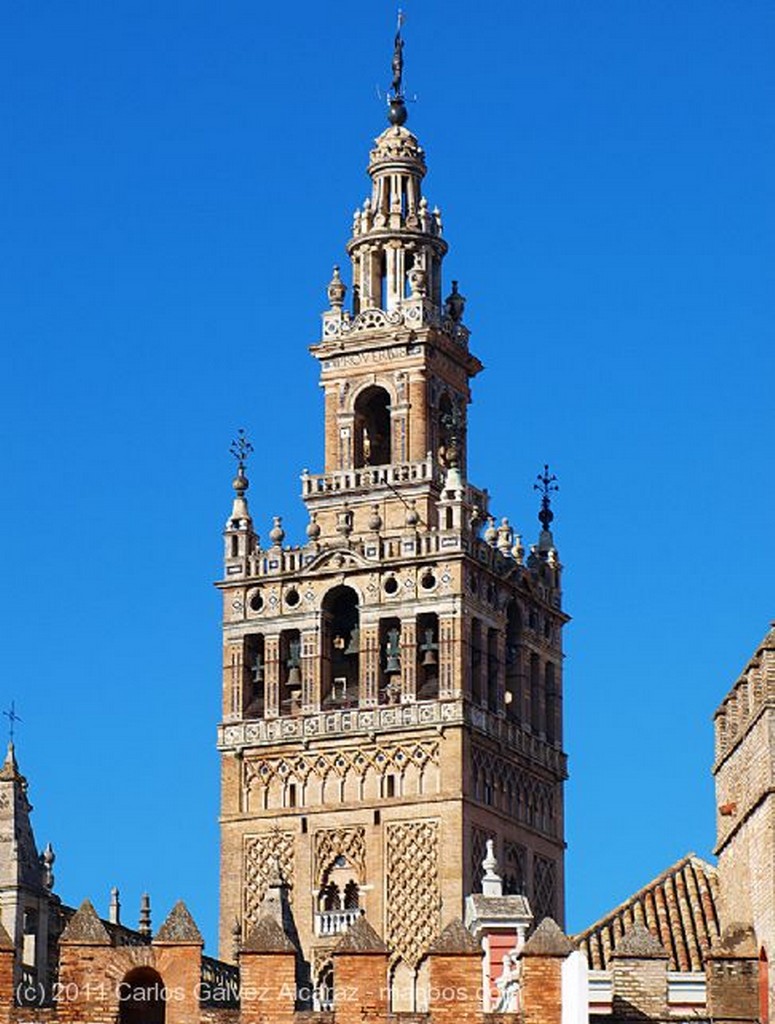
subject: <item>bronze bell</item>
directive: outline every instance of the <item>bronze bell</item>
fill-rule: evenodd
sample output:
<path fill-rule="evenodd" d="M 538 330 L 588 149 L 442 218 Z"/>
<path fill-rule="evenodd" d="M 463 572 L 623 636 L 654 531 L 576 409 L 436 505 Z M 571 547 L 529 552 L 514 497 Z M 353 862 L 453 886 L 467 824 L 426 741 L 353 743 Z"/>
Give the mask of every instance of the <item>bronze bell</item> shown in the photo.
<path fill-rule="evenodd" d="M 438 644 L 434 642 L 432 629 L 426 629 L 424 633 L 425 640 L 420 649 L 422 653 L 421 665 L 424 667 L 435 667 L 438 663 L 437 650 L 438 652 Z"/>
<path fill-rule="evenodd" d="M 359 629 L 356 625 L 351 632 L 349 641 L 343 652 L 344 655 L 356 655 L 360 653 Z"/>
<path fill-rule="evenodd" d="M 287 660 L 287 665 L 289 672 L 287 682 L 290 687 L 301 685 L 300 661 L 301 645 L 300 641 L 292 641 L 289 645 L 289 656 Z"/>
<path fill-rule="evenodd" d="M 401 672 L 400 653 L 399 638 L 400 634 L 398 629 L 390 629 L 387 634 L 387 641 L 385 646 L 386 662 L 385 670 L 386 674 L 396 674 Z"/>
<path fill-rule="evenodd" d="M 250 667 L 253 675 L 253 683 L 260 683 L 264 681 L 264 666 L 263 661 L 260 655 L 257 655 L 254 662 Z"/>

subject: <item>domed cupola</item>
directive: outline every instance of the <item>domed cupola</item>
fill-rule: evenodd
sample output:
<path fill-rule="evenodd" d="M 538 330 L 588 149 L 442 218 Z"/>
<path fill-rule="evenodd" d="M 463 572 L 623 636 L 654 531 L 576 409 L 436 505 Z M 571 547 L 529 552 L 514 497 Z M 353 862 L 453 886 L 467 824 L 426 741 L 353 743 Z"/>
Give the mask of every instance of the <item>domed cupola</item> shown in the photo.
<path fill-rule="evenodd" d="M 347 247 L 353 266 L 353 314 L 372 308 L 393 313 L 406 298 L 427 298 L 438 310 L 441 306 L 441 261 L 448 248 L 442 237 L 442 222 L 438 208 L 430 209 L 427 198 L 422 194 L 422 181 L 426 173 L 425 154 L 416 137 L 405 126 L 407 114 L 402 87 L 403 43 L 399 34 L 396 38 L 393 66 L 393 89 L 388 101 L 388 119 L 391 125 L 376 139 L 367 170 L 372 180 L 372 193 L 354 213 L 352 235 Z"/>

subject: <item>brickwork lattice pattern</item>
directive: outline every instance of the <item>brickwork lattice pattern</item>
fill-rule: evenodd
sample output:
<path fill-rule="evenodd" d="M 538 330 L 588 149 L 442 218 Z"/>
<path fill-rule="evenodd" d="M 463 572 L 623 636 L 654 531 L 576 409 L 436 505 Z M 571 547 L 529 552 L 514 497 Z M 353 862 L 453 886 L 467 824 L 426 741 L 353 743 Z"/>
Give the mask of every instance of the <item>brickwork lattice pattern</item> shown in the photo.
<path fill-rule="evenodd" d="M 439 872 L 439 821 L 418 821 L 390 823 L 386 826 L 386 896 L 387 916 L 386 941 L 396 957 L 403 960 L 414 969 L 439 931 L 440 905 Z"/>
<path fill-rule="evenodd" d="M 269 881 L 278 866 L 283 879 L 292 885 L 294 874 L 294 833 L 274 830 L 267 833 L 255 836 L 249 836 L 245 838 L 243 875 L 244 881 L 244 919 L 252 925 L 258 921 L 261 903 Z M 293 894 L 292 887 L 288 896 L 292 902 Z"/>

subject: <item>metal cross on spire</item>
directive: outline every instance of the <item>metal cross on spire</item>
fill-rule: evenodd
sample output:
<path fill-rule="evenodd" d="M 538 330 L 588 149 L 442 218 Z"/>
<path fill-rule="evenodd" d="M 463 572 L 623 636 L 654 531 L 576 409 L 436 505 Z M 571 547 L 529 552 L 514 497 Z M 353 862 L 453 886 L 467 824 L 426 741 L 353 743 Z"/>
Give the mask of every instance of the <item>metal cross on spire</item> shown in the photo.
<path fill-rule="evenodd" d="M 9 719 L 9 741 L 13 744 L 15 731 L 15 726 L 16 722 L 20 722 L 23 720 L 16 714 L 15 707 L 15 701 L 12 701 L 9 709 L 3 711 L 3 715 Z"/>
<path fill-rule="evenodd" d="M 538 517 L 543 529 L 548 531 L 554 518 L 554 514 L 551 510 L 551 494 L 559 490 L 556 475 L 549 473 L 549 465 L 545 463 L 543 473 L 537 476 L 537 483 L 534 484 L 534 490 L 539 491 L 542 495 L 541 506 Z"/>
<path fill-rule="evenodd" d="M 230 454 L 234 457 L 238 464 L 239 470 L 244 470 L 248 457 L 253 453 L 254 449 L 247 436 L 244 428 L 239 428 L 236 436 L 230 447 Z"/>

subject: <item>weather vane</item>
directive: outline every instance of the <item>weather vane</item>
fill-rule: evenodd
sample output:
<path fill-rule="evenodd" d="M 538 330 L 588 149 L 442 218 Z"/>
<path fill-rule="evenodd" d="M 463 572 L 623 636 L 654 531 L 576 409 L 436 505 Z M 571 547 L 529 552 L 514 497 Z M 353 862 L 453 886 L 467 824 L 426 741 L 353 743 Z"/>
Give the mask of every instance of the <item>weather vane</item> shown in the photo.
<path fill-rule="evenodd" d="M 9 739 L 11 743 L 13 743 L 15 730 L 15 726 L 16 722 L 20 722 L 23 720 L 15 713 L 15 701 L 12 701 L 9 710 L 4 710 L 3 715 L 9 719 Z"/>
<path fill-rule="evenodd" d="M 234 457 L 238 464 L 239 470 L 244 470 L 247 460 L 254 450 L 245 432 L 244 428 L 239 428 L 235 439 L 230 446 L 230 454 Z"/>
<path fill-rule="evenodd" d="M 554 514 L 551 510 L 551 494 L 559 490 L 556 475 L 549 473 L 549 466 L 545 463 L 543 473 L 538 475 L 534 488 L 542 494 L 541 507 L 538 518 L 544 530 L 548 531 L 554 518 Z"/>

